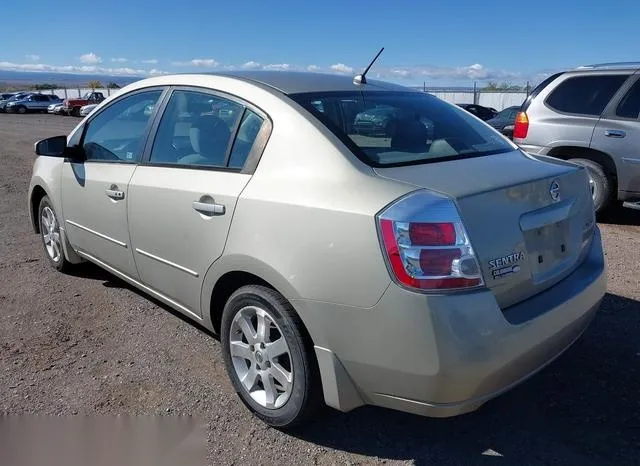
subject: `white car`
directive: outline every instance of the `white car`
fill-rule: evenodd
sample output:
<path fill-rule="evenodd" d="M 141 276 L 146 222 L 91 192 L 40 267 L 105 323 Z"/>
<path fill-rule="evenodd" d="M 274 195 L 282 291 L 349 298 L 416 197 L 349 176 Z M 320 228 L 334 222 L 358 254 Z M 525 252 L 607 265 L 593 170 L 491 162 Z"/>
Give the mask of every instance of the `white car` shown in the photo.
<path fill-rule="evenodd" d="M 61 102 L 59 103 L 54 103 L 48 106 L 47 111 L 47 113 L 52 114 L 59 114 L 61 110 L 63 104 Z"/>
<path fill-rule="evenodd" d="M 85 116 L 89 115 L 94 108 L 97 107 L 98 104 L 90 104 L 82 107 L 81 106 L 80 112 L 80 116 Z"/>

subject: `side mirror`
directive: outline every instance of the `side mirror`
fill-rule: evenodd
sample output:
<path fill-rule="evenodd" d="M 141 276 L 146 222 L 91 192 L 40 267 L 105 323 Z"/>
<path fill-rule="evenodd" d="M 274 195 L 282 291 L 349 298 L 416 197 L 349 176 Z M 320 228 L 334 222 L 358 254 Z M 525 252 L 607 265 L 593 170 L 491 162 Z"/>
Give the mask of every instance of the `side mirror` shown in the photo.
<path fill-rule="evenodd" d="M 55 157 L 67 157 L 67 136 L 56 136 L 41 140 L 36 143 L 34 148 L 37 155 Z"/>

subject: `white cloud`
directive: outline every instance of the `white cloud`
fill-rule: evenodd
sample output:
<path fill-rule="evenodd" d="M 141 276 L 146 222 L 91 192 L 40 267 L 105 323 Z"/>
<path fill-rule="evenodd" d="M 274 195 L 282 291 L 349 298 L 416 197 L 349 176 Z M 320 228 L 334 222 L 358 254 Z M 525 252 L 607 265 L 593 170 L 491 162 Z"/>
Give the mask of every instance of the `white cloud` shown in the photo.
<path fill-rule="evenodd" d="M 307 67 L 307 71 L 312 72 L 316 72 L 320 71 L 321 68 L 319 66 L 315 65 L 310 65 Z"/>
<path fill-rule="evenodd" d="M 158 59 L 148 59 L 146 60 L 142 60 L 141 63 L 146 64 L 156 64 L 158 63 Z"/>
<path fill-rule="evenodd" d="M 47 72 L 68 73 L 87 73 L 119 76 L 144 76 L 151 75 L 166 74 L 165 72 L 156 69 L 152 70 L 138 69 L 127 67 L 103 67 L 92 65 L 83 65 L 79 66 L 73 65 L 52 65 L 40 63 L 15 63 L 4 61 L 0 61 L 0 70 L 17 71 Z"/>
<path fill-rule="evenodd" d="M 205 59 L 200 58 L 198 59 L 193 59 L 189 61 L 175 61 L 171 63 L 174 66 L 186 66 L 207 67 L 216 67 L 219 63 L 215 60 L 211 58 Z"/>
<path fill-rule="evenodd" d="M 167 72 L 160 70 L 154 68 L 147 72 L 151 76 L 157 76 L 169 74 Z"/>
<path fill-rule="evenodd" d="M 253 61 L 248 61 L 242 65 L 242 68 L 249 69 L 259 69 L 261 66 L 261 64 L 257 62 Z"/>
<path fill-rule="evenodd" d="M 291 69 L 291 65 L 289 64 L 284 63 L 282 64 L 271 64 L 263 66 L 263 69 L 268 70 L 282 71 L 286 71 Z"/>
<path fill-rule="evenodd" d="M 80 56 L 79 58 L 81 62 L 90 65 L 95 65 L 102 62 L 102 58 L 91 52 Z"/>
<path fill-rule="evenodd" d="M 333 71 L 341 73 L 352 73 L 353 71 L 353 67 L 351 67 L 342 63 L 339 63 L 335 64 L 330 66 L 330 67 Z"/>
<path fill-rule="evenodd" d="M 40 60 L 40 56 L 35 54 L 28 54 L 24 56 L 29 60 L 36 62 Z"/>
<path fill-rule="evenodd" d="M 119 63 L 123 63 L 128 62 L 128 59 L 126 58 L 113 58 L 112 57 L 111 62 Z"/>
<path fill-rule="evenodd" d="M 390 72 L 394 75 L 399 77 L 406 78 L 411 76 L 411 72 L 409 70 L 403 69 L 392 69 Z"/>
<path fill-rule="evenodd" d="M 194 66 L 203 67 L 214 67 L 218 65 L 218 63 L 216 60 L 212 59 L 208 58 L 210 59 L 195 59 L 191 60 L 191 62 Z"/>

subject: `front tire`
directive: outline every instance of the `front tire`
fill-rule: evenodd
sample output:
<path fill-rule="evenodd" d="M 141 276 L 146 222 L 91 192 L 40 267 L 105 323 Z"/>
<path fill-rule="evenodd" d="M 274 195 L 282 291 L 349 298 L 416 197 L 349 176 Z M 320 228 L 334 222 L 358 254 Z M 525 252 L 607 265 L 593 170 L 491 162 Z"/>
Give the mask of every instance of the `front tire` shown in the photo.
<path fill-rule="evenodd" d="M 27 112 L 27 108 L 23 106 L 19 106 L 16 108 L 16 112 L 19 114 L 26 114 Z"/>
<path fill-rule="evenodd" d="M 603 167 L 598 163 L 588 159 L 575 158 L 569 159 L 569 161 L 585 167 L 588 175 L 594 204 L 594 208 L 597 214 L 603 213 L 610 205 L 613 197 L 613 182 L 611 181 Z"/>
<path fill-rule="evenodd" d="M 298 316 L 288 301 L 276 291 L 263 286 L 249 285 L 239 289 L 230 297 L 223 311 L 221 326 L 221 343 L 227 372 L 237 393 L 242 401 L 260 420 L 273 427 L 287 429 L 300 425 L 309 419 L 321 404 L 321 383 L 312 345 Z"/>
<path fill-rule="evenodd" d="M 46 194 L 40 201 L 38 212 L 40 234 L 43 244 L 45 255 L 52 266 L 57 270 L 61 272 L 67 272 L 73 265 L 66 259 L 62 245 L 62 237 L 60 231 L 60 224 L 52 203 Z"/>

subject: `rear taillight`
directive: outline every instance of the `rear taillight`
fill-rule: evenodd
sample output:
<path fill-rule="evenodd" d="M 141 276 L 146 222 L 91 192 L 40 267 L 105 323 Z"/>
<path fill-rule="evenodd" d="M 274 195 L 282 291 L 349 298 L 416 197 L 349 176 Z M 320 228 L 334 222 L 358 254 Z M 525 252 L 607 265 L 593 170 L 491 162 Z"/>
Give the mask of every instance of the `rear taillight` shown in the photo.
<path fill-rule="evenodd" d="M 429 191 L 418 191 L 399 200 L 379 214 L 377 219 L 384 252 L 393 278 L 402 285 L 412 289 L 430 291 L 464 289 L 482 286 L 483 282 L 478 262 L 461 219 L 454 203 L 451 199 Z"/>
<path fill-rule="evenodd" d="M 522 139 L 527 137 L 529 126 L 529 120 L 527 114 L 524 112 L 518 112 L 515 121 L 513 133 L 513 137 Z"/>

